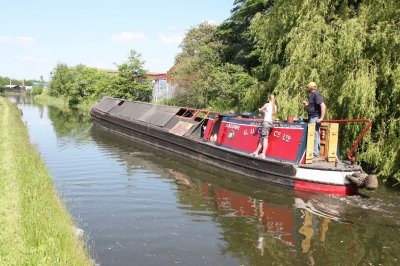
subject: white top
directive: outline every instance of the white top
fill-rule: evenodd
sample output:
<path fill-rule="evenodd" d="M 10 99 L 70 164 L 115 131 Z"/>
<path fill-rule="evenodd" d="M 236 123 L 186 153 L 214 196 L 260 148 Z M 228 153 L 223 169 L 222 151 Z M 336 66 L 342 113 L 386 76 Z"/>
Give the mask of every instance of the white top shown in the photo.
<path fill-rule="evenodd" d="M 272 118 L 273 110 L 272 105 L 273 104 L 269 103 L 265 105 L 267 106 L 266 107 L 264 111 L 264 121 L 267 122 L 272 122 Z M 276 110 L 276 107 L 275 108 Z"/>

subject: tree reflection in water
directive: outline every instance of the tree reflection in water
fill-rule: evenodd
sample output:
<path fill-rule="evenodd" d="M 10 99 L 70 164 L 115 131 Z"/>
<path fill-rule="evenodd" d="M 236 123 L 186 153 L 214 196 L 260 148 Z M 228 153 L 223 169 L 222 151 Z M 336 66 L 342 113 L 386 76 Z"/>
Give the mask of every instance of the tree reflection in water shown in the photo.
<path fill-rule="evenodd" d="M 86 136 L 89 135 L 92 124 L 91 120 L 90 113 L 76 108 L 69 108 L 61 109 L 57 107 L 52 106 L 48 106 L 48 116 L 58 137 L 61 138 L 66 137 L 78 139 L 87 139 Z"/>

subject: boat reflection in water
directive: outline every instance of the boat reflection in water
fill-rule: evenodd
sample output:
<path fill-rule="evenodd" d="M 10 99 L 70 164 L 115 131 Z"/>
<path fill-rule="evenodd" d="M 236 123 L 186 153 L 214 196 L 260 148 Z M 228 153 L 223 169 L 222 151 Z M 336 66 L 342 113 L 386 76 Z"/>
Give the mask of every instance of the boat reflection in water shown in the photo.
<path fill-rule="evenodd" d="M 351 235 L 351 225 L 340 218 L 345 210 L 340 204 L 335 204 L 335 197 L 292 191 L 279 187 L 261 188 L 247 178 L 229 174 L 228 178 L 225 173 L 207 165 L 178 157 L 172 153 L 123 138 L 97 128 L 92 128 L 92 137 L 102 148 L 118 154 L 121 159 L 126 162 L 127 171 L 140 165 L 158 173 L 160 177 L 176 183 L 178 207 L 183 210 L 185 215 L 192 217 L 192 221 L 201 222 L 213 221 L 221 230 L 219 237 L 225 244 L 220 247 L 220 254 L 229 254 L 239 258 L 245 265 L 264 265 L 267 256 L 270 262 L 300 263 L 315 264 L 314 256 L 320 257 L 321 262 L 330 257 L 336 257 L 337 263 L 350 261 L 347 255 L 337 254 L 333 245 L 337 242 L 326 245 L 329 235 L 329 231 L 333 220 L 335 225 L 335 235 L 346 238 L 346 244 L 342 247 L 357 246 Z M 356 251 L 353 255 L 356 262 L 358 256 Z"/>
<path fill-rule="evenodd" d="M 257 232 L 258 238 L 254 242 L 254 246 L 259 252 L 262 257 L 265 253 L 265 249 L 269 249 L 268 244 L 273 239 L 289 247 L 296 247 L 300 244 L 302 253 L 310 253 L 312 238 L 315 241 L 325 242 L 331 218 L 336 218 L 315 209 L 311 201 L 304 200 L 298 197 L 294 198 L 295 203 L 294 208 L 277 206 L 273 204 L 247 196 L 242 195 L 219 187 L 213 188 L 213 185 L 206 183 L 201 183 L 201 192 L 204 198 L 210 198 L 210 194 L 212 194 L 219 211 L 227 211 L 226 217 L 247 217 L 247 223 L 254 225 Z"/>

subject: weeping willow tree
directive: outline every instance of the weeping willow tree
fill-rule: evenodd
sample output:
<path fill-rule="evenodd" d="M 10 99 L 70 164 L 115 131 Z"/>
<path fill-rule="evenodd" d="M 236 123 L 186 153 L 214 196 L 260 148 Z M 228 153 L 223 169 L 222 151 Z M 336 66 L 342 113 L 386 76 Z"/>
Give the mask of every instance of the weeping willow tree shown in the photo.
<path fill-rule="evenodd" d="M 355 1 L 310 0 L 306 1 L 276 0 L 268 10 L 256 14 L 252 20 L 249 30 L 255 38 L 256 50 L 260 51 L 260 64 L 255 71 L 264 84 L 247 91 L 246 99 L 249 105 L 259 105 L 266 100 L 269 92 L 276 94 L 281 116 L 306 114 L 302 103 L 307 97 L 305 86 L 310 81 L 316 81 L 328 107 L 327 118 L 345 118 L 349 119 L 362 118 L 371 118 L 374 122 L 374 127 L 363 143 L 361 157 L 374 171 L 378 171 L 382 176 L 400 178 L 399 128 L 400 94 L 400 2 L 393 0 Z M 350 144 L 360 132 L 360 126 L 352 125 L 345 129 L 346 139 L 343 148 L 348 149 Z"/>
<path fill-rule="evenodd" d="M 240 98 L 243 110 L 254 111 L 266 102 L 269 94 L 275 94 L 278 106 L 278 117 L 283 118 L 289 115 L 306 117 L 306 113 L 302 102 L 308 98 L 306 86 L 311 80 L 317 83 L 328 107 L 326 118 L 345 119 L 368 118 L 373 120 L 373 127 L 360 146 L 357 156 L 370 171 L 375 171 L 385 178 L 392 177 L 400 181 L 400 117 L 400 2 L 395 0 L 308 0 L 304 1 L 282 0 L 235 0 L 231 16 L 219 26 L 201 25 L 188 31 L 182 45 L 182 52 L 176 57 L 174 78 L 181 90 L 177 98 L 184 104 L 191 106 L 226 111 Z M 341 149 L 343 154 L 348 151 L 364 126 L 353 124 L 341 127 L 342 140 Z"/>

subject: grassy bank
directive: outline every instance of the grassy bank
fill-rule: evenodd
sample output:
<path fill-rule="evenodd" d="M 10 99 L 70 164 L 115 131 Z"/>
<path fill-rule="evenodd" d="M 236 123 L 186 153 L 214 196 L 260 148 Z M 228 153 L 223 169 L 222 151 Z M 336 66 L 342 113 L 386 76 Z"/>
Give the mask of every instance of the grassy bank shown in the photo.
<path fill-rule="evenodd" d="M 63 98 L 59 98 L 53 97 L 48 95 L 47 91 L 45 91 L 41 94 L 37 95 L 34 96 L 35 102 L 39 103 L 38 104 L 55 106 L 56 107 L 60 108 L 64 108 L 68 106 L 68 104 L 67 100 Z"/>
<path fill-rule="evenodd" d="M 75 236 L 73 229 L 74 224 L 71 218 L 64 208 L 53 186 L 52 181 L 41 158 L 31 143 L 26 129 L 20 118 L 20 111 L 12 104 L 0 96 L 0 211 L 0 265 L 90 265 L 90 260 L 83 246 L 83 241 Z"/>
<path fill-rule="evenodd" d="M 41 94 L 37 95 L 34 96 L 35 102 L 39 104 L 46 105 L 54 106 L 61 109 L 67 107 L 69 107 L 68 102 L 68 100 L 62 97 L 53 97 L 49 95 L 48 95 L 47 91 L 45 91 Z M 76 105 L 72 106 L 74 107 L 85 111 L 89 111 L 90 109 L 97 101 L 93 101 L 85 100 Z"/>

